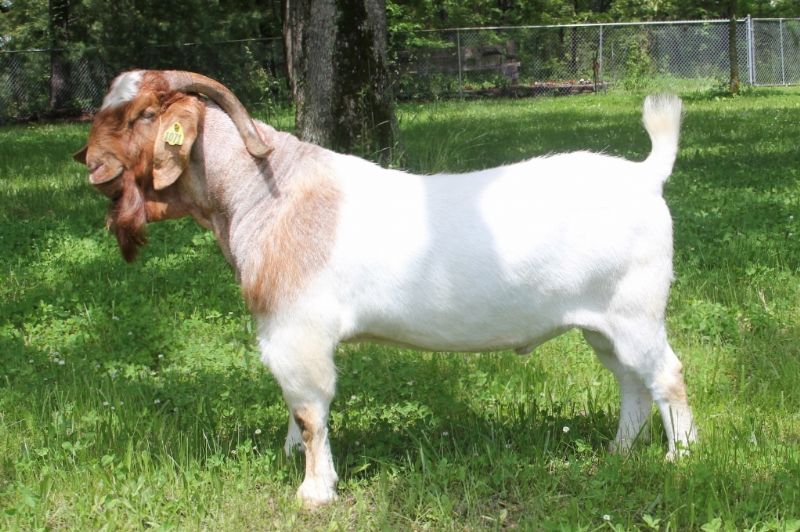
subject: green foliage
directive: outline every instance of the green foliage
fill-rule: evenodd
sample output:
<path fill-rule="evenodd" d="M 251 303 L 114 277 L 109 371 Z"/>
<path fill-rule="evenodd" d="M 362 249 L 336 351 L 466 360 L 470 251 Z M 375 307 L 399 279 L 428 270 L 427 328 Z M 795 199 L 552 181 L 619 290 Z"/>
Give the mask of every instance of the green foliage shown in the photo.
<path fill-rule="evenodd" d="M 265 37 L 281 36 L 282 18 L 280 4 L 275 2 L 263 3 L 243 0 L 223 1 L 186 0 L 165 4 L 156 0 L 118 2 L 111 6 L 104 0 L 85 0 L 81 2 L 69 2 L 68 42 L 75 47 L 100 49 L 114 60 L 131 65 L 141 61 L 140 50 L 155 45 L 172 45 Z M 727 0 L 537 0 L 522 2 L 487 0 L 388 0 L 386 4 L 389 35 L 396 35 L 424 29 L 465 27 L 640 20 L 663 20 L 697 18 L 726 18 L 731 1 Z M 0 49 L 47 48 L 52 41 L 47 2 L 43 0 L 16 0 L 3 3 L 3 15 L 0 19 Z M 760 17 L 800 17 L 800 6 L 793 0 L 735 0 L 739 13 Z"/>
<path fill-rule="evenodd" d="M 0 529 L 345 529 L 800 530 L 800 389 L 795 385 L 800 369 L 800 181 L 798 91 L 754 89 L 743 96 L 722 98 L 710 92 L 685 92 L 686 114 L 678 160 L 665 192 L 675 220 L 675 278 L 668 323 L 673 346 L 682 358 L 702 438 L 690 457 L 675 465 L 664 461 L 665 444 L 656 412 L 647 434 L 653 438 L 623 457 L 605 453 L 618 417 L 616 384 L 577 334 L 569 333 L 524 358 L 511 353 L 465 354 L 423 353 L 376 345 L 345 345 L 337 351 L 338 391 L 331 417 L 332 446 L 340 480 L 340 501 L 314 513 L 303 512 L 293 498 L 304 469 L 303 458 L 282 456 L 287 417 L 280 391 L 261 364 L 252 328 L 233 276 L 210 235 L 188 220 L 154 224 L 140 260 L 125 265 L 102 223 L 106 201 L 86 184 L 85 170 L 68 157 L 85 139 L 87 126 L 64 124 L 0 128 Z M 411 103 L 400 108 L 400 123 L 407 166 L 419 172 L 466 171 L 512 162 L 532 155 L 587 148 L 636 159 L 644 158 L 650 147 L 640 123 L 641 95 L 610 94 L 504 101 Z M 270 120 L 284 129 L 292 125 L 288 112 Z"/>
<path fill-rule="evenodd" d="M 51 48 L 66 49 L 63 55 L 69 67 L 64 74 L 67 83 L 60 107 L 64 110 L 93 110 L 111 78 L 120 71 L 138 68 L 191 70 L 205 73 L 222 81 L 252 108 L 261 110 L 288 102 L 288 88 L 276 60 L 282 56 L 280 8 L 276 3 L 257 7 L 250 1 L 212 2 L 189 0 L 167 4 L 152 1 L 108 3 L 104 1 L 60 2 L 66 9 L 64 31 L 54 29 L 48 14 L 48 3 L 41 0 L 14 0 L 0 19 L 0 50 L 41 49 L 34 53 L 0 55 L 0 105 L 0 119 L 34 117 L 49 110 L 48 101 L 56 85 L 51 85 L 51 60 L 58 55 Z M 265 40 L 271 36 L 278 41 Z"/>
<path fill-rule="evenodd" d="M 633 33 L 623 40 L 622 44 L 626 51 L 624 65 L 624 74 L 621 80 L 621 84 L 625 89 L 630 90 L 642 89 L 653 76 L 653 66 L 648 33 L 644 31 L 640 33 Z"/>
<path fill-rule="evenodd" d="M 708 19 L 728 18 L 731 0 L 537 0 L 522 2 L 487 0 L 389 0 L 387 6 L 390 26 L 400 31 L 409 31 L 422 29 L 491 26 L 501 26 L 620 21 Z M 794 0 L 733 0 L 738 13 L 742 16 L 749 14 L 755 17 L 800 17 L 800 5 Z"/>
<path fill-rule="evenodd" d="M 395 93 L 400 100 L 423 101 L 433 101 L 445 98 L 451 98 L 457 96 L 459 92 L 458 79 L 452 76 L 440 74 L 431 74 L 426 76 L 403 76 L 399 78 L 394 87 Z"/>
<path fill-rule="evenodd" d="M 167 5 L 153 0 L 133 2 L 117 2 L 111 9 L 107 2 L 98 0 L 69 3 L 68 40 L 74 46 L 107 49 L 117 60 L 133 64 L 139 57 L 138 53 L 144 46 L 165 45 L 280 36 L 282 23 L 280 6 L 276 3 L 260 4 L 242 0 L 222 2 L 218 1 L 185 0 Z M 546 24 L 618 20 L 661 20 L 695 18 L 726 18 L 730 0 L 610 0 L 606 1 L 574 0 L 537 0 L 530 2 L 511 2 L 491 0 L 458 1 L 454 0 L 390 0 L 386 4 L 390 34 L 406 33 L 423 29 L 508 25 Z M 43 0 L 16 0 L 7 3 L 0 21 L 1 49 L 46 48 L 51 42 L 47 2 Z M 800 7 L 792 0 L 737 0 L 738 12 L 760 17 L 779 16 L 800 17 Z"/>
<path fill-rule="evenodd" d="M 280 9 L 272 5 L 266 8 L 244 1 L 221 2 L 217 1 L 184 0 L 167 5 L 157 1 L 118 2 L 112 6 L 101 0 L 85 0 L 81 2 L 69 2 L 68 40 L 73 46 L 112 49 L 115 56 L 130 62 L 138 58 L 138 51 L 147 46 L 219 41 L 247 38 L 281 36 Z M 51 40 L 48 18 L 48 2 L 43 0 L 14 0 L 0 19 L 0 34 L 8 38 L 4 46 L 10 49 L 49 47 Z"/>

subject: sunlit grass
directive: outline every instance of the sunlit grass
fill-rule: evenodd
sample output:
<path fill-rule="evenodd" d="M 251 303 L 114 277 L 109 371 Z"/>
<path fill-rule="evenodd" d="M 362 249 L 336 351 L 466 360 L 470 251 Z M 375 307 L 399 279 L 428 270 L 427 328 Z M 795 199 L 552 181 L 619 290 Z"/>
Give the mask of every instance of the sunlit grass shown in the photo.
<path fill-rule="evenodd" d="M 277 386 L 259 363 L 251 324 L 233 276 L 212 238 L 187 219 L 150 227 L 150 243 L 134 265 L 124 264 L 103 225 L 105 201 L 85 184 L 85 171 L 68 157 L 85 141 L 86 125 L 14 126 L 0 131 L 0 529 L 177 527 L 187 529 L 410 528 L 659 529 L 730 528 L 797 530 L 800 526 L 800 254 L 800 90 L 755 90 L 735 99 L 694 92 L 685 95 L 686 113 L 678 162 L 665 192 L 675 220 L 675 280 L 669 310 L 670 337 L 684 363 L 702 443 L 679 465 L 664 463 L 665 444 L 657 416 L 649 430 L 653 440 L 626 456 L 608 455 L 604 450 L 615 431 L 618 412 L 616 384 L 576 333 L 563 336 L 524 358 L 510 353 L 468 354 L 422 353 L 372 345 L 343 346 L 338 352 L 339 388 L 331 419 L 333 455 L 341 478 L 339 502 L 312 514 L 301 511 L 293 498 L 303 472 L 303 459 L 282 456 L 287 416 Z M 650 148 L 639 119 L 642 95 L 611 94 L 509 101 L 449 102 L 402 106 L 399 112 L 401 165 L 419 172 L 472 170 L 563 150 L 590 149 L 641 160 Z M 280 127 L 291 125 L 289 116 L 279 116 Z"/>

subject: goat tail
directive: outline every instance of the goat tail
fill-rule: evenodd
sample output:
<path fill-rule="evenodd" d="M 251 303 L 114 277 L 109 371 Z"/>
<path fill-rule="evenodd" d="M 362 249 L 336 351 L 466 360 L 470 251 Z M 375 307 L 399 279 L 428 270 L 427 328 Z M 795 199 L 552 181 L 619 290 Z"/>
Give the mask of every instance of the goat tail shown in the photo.
<path fill-rule="evenodd" d="M 651 176 L 656 179 L 659 190 L 670 175 L 677 155 L 682 109 L 682 101 L 678 96 L 671 94 L 658 94 L 649 96 L 645 99 L 643 113 L 643 123 L 650 137 L 652 145 L 651 153 L 644 162 L 647 167 Z"/>

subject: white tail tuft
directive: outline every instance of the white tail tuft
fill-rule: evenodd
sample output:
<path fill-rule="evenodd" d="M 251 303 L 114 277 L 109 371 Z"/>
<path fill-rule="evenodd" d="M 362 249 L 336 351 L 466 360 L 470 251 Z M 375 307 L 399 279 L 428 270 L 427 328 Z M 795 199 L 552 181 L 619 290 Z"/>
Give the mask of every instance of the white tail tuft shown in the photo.
<path fill-rule="evenodd" d="M 658 178 L 658 184 L 659 189 L 670 175 L 677 155 L 682 109 L 682 101 L 676 95 L 668 94 L 649 95 L 645 100 L 643 114 L 643 123 L 650 137 L 652 145 L 652 150 L 645 162 L 652 169 L 652 174 Z"/>

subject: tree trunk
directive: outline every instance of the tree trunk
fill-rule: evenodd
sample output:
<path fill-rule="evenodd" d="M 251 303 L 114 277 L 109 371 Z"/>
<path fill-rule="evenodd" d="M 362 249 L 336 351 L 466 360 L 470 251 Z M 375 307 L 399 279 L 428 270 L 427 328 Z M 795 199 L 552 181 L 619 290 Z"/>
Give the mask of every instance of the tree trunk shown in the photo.
<path fill-rule="evenodd" d="M 70 0 L 49 0 L 48 5 L 50 40 L 50 92 L 49 107 L 50 111 L 58 113 L 68 107 L 70 96 L 70 65 L 65 47 L 68 43 Z"/>
<path fill-rule="evenodd" d="M 738 62 L 737 33 L 736 8 L 737 0 L 729 0 L 729 29 L 728 33 L 729 39 L 728 53 L 729 51 L 730 75 L 729 89 L 732 94 L 738 93 L 740 84 Z"/>
<path fill-rule="evenodd" d="M 285 0 L 284 31 L 287 67 L 296 110 L 296 129 L 302 139 L 342 152 L 358 153 L 387 164 L 391 159 L 395 131 L 394 108 L 389 80 L 385 4 L 385 0 Z"/>

